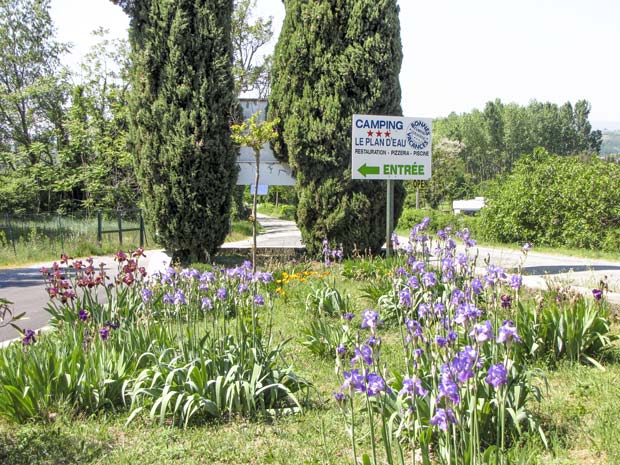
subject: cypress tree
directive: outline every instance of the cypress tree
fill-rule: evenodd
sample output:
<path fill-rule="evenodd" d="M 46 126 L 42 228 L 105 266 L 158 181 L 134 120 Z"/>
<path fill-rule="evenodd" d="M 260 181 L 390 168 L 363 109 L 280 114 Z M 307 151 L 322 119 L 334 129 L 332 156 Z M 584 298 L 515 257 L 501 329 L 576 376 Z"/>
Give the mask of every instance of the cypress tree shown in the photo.
<path fill-rule="evenodd" d="M 299 199 L 297 221 L 308 251 L 314 254 L 320 252 L 323 238 L 342 243 L 348 253 L 354 249 L 378 251 L 385 239 L 386 183 L 379 181 L 351 180 L 351 123 L 353 114 L 401 115 L 399 74 L 402 60 L 402 49 L 400 37 L 399 10 L 396 0 L 285 0 L 286 14 L 274 56 L 270 102 L 270 118 L 280 117 L 279 138 L 272 144 L 277 157 L 289 162 L 296 173 Z M 400 181 L 395 185 L 395 217 L 400 215 L 405 193 Z"/>
<path fill-rule="evenodd" d="M 232 73 L 231 19 L 233 0 L 116 0 L 131 17 L 130 40 L 133 52 L 130 145 L 136 157 L 136 170 L 142 191 L 147 220 L 156 233 L 157 240 L 183 261 L 202 259 L 216 251 L 228 234 L 231 197 L 237 174 L 236 161 L 237 151 L 230 138 L 230 121 L 237 108 Z"/>

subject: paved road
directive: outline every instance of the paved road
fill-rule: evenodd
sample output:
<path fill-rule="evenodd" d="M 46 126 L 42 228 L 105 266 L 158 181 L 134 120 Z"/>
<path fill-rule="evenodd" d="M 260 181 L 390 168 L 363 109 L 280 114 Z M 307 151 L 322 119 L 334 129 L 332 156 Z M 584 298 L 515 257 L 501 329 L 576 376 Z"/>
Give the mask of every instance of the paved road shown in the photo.
<path fill-rule="evenodd" d="M 285 248 L 290 249 L 303 247 L 301 240 L 301 234 L 294 221 L 290 221 L 273 218 L 264 215 L 258 214 L 257 217 L 264 231 L 257 235 L 257 248 Z M 252 238 L 239 241 L 227 243 L 223 244 L 221 248 L 225 250 L 228 249 L 252 248 Z"/>
<path fill-rule="evenodd" d="M 545 288 L 549 279 L 579 287 L 584 294 L 588 294 L 592 288 L 597 287 L 601 280 L 606 280 L 610 289 L 609 300 L 615 303 L 620 303 L 620 262 L 590 259 L 539 253 L 535 251 L 530 251 L 523 266 L 524 281 L 527 286 L 537 288 Z M 27 312 L 28 319 L 21 326 L 34 329 L 44 327 L 48 321 L 48 315 L 43 309 L 47 302 L 47 296 L 38 271 L 42 264 L 20 268 L 0 270 L 0 296 L 13 301 L 16 313 Z M 302 247 L 301 235 L 294 222 L 259 216 L 259 220 L 264 230 L 257 238 L 258 248 L 284 248 L 293 249 Z M 478 247 L 479 253 L 478 265 L 482 265 L 485 258 L 490 257 L 492 263 L 508 269 L 517 267 L 522 261 L 523 256 L 520 251 L 487 247 Z M 151 274 L 168 266 L 170 258 L 164 251 L 157 250 L 148 252 L 141 263 Z M 246 240 L 224 244 L 221 249 L 249 248 L 253 242 L 250 238 Z M 18 336 L 13 327 L 0 328 L 0 341 L 4 341 Z M 112 273 L 116 265 L 111 256 L 94 259 L 96 264 L 102 261 L 108 264 L 106 272 Z M 402 238 L 402 243 L 406 242 L 407 238 Z"/>

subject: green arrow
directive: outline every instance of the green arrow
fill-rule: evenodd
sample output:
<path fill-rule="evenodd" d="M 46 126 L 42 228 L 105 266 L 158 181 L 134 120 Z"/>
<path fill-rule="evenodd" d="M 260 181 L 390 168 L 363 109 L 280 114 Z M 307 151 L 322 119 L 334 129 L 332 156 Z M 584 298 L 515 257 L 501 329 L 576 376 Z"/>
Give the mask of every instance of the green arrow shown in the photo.
<path fill-rule="evenodd" d="M 365 177 L 370 174 L 374 174 L 376 175 L 380 173 L 380 168 L 377 166 L 368 166 L 364 163 L 359 169 L 358 167 L 358 172 L 364 176 Z"/>

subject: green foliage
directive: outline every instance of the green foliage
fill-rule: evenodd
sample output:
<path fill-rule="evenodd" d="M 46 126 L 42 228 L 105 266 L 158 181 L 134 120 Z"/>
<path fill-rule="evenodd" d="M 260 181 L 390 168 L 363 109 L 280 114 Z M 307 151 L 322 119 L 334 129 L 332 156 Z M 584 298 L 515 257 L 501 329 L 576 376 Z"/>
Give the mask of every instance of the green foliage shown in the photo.
<path fill-rule="evenodd" d="M 66 139 L 63 129 L 63 106 L 66 100 L 68 86 L 65 74 L 60 65 L 59 56 L 67 50 L 67 45 L 56 41 L 52 22 L 49 14 L 50 0 L 2 0 L 0 4 L 0 210 L 6 211 L 16 208 L 32 208 L 50 207 L 50 199 L 54 199 L 54 190 L 50 178 L 54 177 L 55 154 L 65 146 Z M 23 197 L 19 194 L 24 187 Z"/>
<path fill-rule="evenodd" d="M 65 211 L 81 208 L 94 209 L 130 209 L 136 207 L 139 192 L 135 178 L 132 155 L 126 149 L 129 116 L 127 82 L 129 69 L 128 44 L 125 40 L 107 38 L 108 31 L 100 29 L 92 33 L 100 40 L 87 55 L 81 66 L 82 72 L 80 84 L 74 86 L 72 90 L 71 106 L 66 110 L 64 125 L 68 141 L 66 146 L 60 154 L 61 167 L 54 185 L 59 191 L 68 193 L 61 205 Z"/>
<path fill-rule="evenodd" d="M 583 159 L 576 157 L 562 157 L 550 154 L 543 150 L 536 150 L 532 155 L 525 157 L 516 165 L 513 173 L 494 184 L 488 192 L 488 206 L 480 212 L 480 225 L 484 236 L 504 243 L 522 243 L 527 241 L 539 245 L 611 250 L 617 250 L 620 225 L 620 192 L 616 187 L 620 179 L 620 167 L 616 164 L 602 161 L 595 157 Z"/>
<path fill-rule="evenodd" d="M 287 220 L 294 221 L 295 217 L 295 205 L 279 204 L 276 208 L 275 204 L 269 203 L 261 203 L 258 208 L 259 212 L 269 216 Z"/>
<path fill-rule="evenodd" d="M 47 12 L 49 2 L 38 2 L 31 15 L 20 10 L 27 2 L 17 8 L 13 2 L 16 9 L 11 20 L 24 23 L 14 27 L 20 30 L 22 44 L 17 48 L 5 48 L 4 62 L 20 62 L 17 68 L 0 70 L 7 88 L 0 106 L 12 102 L 24 110 L 15 115 L 4 108 L 3 114 L 9 121 L 1 126 L 7 130 L 2 138 L 7 143 L 0 151 L 0 187 L 0 210 L 9 212 L 20 211 L 71 211 L 81 208 L 136 208 L 137 190 L 130 156 L 125 147 L 127 127 L 126 73 L 128 64 L 127 49 L 125 41 L 106 39 L 106 31 L 100 29 L 94 32 L 100 39 L 82 62 L 78 85 L 69 85 L 66 71 L 59 69 L 58 56 L 66 47 L 54 41 L 51 21 Z M 44 39 L 33 33 L 33 29 L 40 29 L 50 36 Z M 19 79 L 12 74 L 21 73 Z M 5 29 L 0 35 L 9 33 Z"/>
<path fill-rule="evenodd" d="M 131 400 L 131 413 L 128 423 L 147 405 L 150 409 L 150 417 L 157 418 L 162 423 L 171 417 L 173 423 L 187 427 L 192 418 L 217 418 L 226 413 L 252 416 L 260 412 L 268 417 L 268 410 L 281 411 L 285 408 L 302 407 L 294 394 L 307 384 L 295 376 L 290 369 L 279 369 L 277 364 L 282 355 L 284 343 L 272 348 L 262 344 L 250 346 L 252 341 L 249 337 L 238 341 L 231 337 L 227 341 L 213 341 L 206 338 L 207 344 L 203 348 L 203 353 L 194 359 L 188 361 L 181 355 L 175 355 L 173 350 L 166 350 L 158 356 L 145 352 L 141 357 L 148 367 L 141 371 L 133 381 L 127 384 L 126 396 Z M 227 350 L 221 351 L 218 346 L 223 342 Z M 253 352 L 252 357 L 243 356 Z"/>
<path fill-rule="evenodd" d="M 465 150 L 465 145 L 459 142 L 443 138 L 433 141 L 432 158 L 433 171 L 435 175 L 425 182 L 426 187 L 419 190 L 419 199 L 435 210 L 443 202 L 465 198 L 474 192 L 472 176 L 466 169 L 466 164 L 462 154 Z M 404 204 L 415 202 L 416 189 L 411 182 L 404 182 L 407 192 L 407 199 Z"/>
<path fill-rule="evenodd" d="M 540 298 L 538 304 L 531 302 L 527 305 L 519 304 L 516 314 L 517 323 L 525 343 L 518 347 L 524 351 L 526 356 L 542 358 L 555 363 L 565 358 L 573 362 L 581 363 L 586 361 L 600 367 L 598 360 L 617 338 L 610 333 L 609 307 L 607 303 L 588 300 L 574 291 L 559 288 L 547 292 L 545 296 Z"/>
<path fill-rule="evenodd" d="M 183 260 L 196 261 L 214 253 L 224 240 L 229 229 L 231 198 L 237 175 L 236 162 L 237 151 L 231 141 L 229 123 L 238 110 L 231 68 L 232 60 L 231 28 L 232 2 L 224 0 L 185 1 L 173 3 L 159 0 L 151 2 L 137 2 L 133 5 L 124 5 L 131 13 L 130 41 L 133 53 L 132 90 L 130 101 L 130 145 L 137 158 L 136 170 L 142 191 L 147 218 L 159 241 Z"/>
<path fill-rule="evenodd" d="M 306 298 L 306 311 L 314 316 L 323 317 L 323 316 L 336 317 L 341 316 L 348 312 L 352 312 L 352 303 L 350 295 L 342 295 L 334 283 L 330 283 L 325 279 L 313 284 L 310 289 Z"/>
<path fill-rule="evenodd" d="M 351 116 L 356 113 L 401 115 L 399 74 L 402 57 L 397 3 L 393 0 L 349 0 L 310 2 L 295 0 L 287 3 L 286 14 L 274 57 L 272 89 L 269 108 L 270 115 L 281 119 L 280 136 L 273 144 L 274 151 L 279 158 L 289 162 L 297 177 L 298 206 L 296 218 L 309 254 L 319 255 L 324 238 L 341 244 L 348 251 L 369 249 L 376 253 L 384 242 L 386 191 L 384 182 L 352 181 L 350 172 Z M 395 216 L 399 216 L 404 194 L 401 184 L 397 183 L 395 191 Z"/>
<path fill-rule="evenodd" d="M 532 101 L 526 108 L 513 104 L 504 104 L 498 99 L 487 103 L 483 111 L 475 110 L 469 114 L 453 115 L 434 121 L 434 137 L 439 140 L 446 139 L 459 144 L 458 156 L 462 165 L 467 182 L 479 183 L 509 172 L 514 164 L 523 154 L 530 153 L 538 146 L 560 155 L 591 154 L 600 152 L 602 136 L 600 131 L 593 131 L 588 119 L 591 106 L 586 100 L 579 100 L 574 106 L 569 102 L 559 107 L 555 104 Z M 443 148 L 438 153 L 440 161 L 444 157 Z M 456 194 L 459 190 L 448 191 Z"/>
<path fill-rule="evenodd" d="M 301 344 L 314 354 L 320 357 L 334 359 L 338 356 L 336 350 L 339 346 L 346 347 L 352 347 L 353 338 L 348 326 L 329 319 L 319 317 L 311 320 L 307 327 L 301 329 Z"/>

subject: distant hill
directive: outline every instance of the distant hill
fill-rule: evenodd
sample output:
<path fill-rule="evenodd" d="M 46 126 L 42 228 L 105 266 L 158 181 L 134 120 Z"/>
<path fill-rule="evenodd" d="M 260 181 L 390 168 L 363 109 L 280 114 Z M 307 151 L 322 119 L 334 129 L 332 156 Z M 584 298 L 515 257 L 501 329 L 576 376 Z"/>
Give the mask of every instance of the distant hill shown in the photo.
<path fill-rule="evenodd" d="M 603 156 L 613 154 L 620 154 L 620 130 L 613 131 L 602 131 L 602 144 L 600 154 Z"/>

